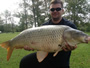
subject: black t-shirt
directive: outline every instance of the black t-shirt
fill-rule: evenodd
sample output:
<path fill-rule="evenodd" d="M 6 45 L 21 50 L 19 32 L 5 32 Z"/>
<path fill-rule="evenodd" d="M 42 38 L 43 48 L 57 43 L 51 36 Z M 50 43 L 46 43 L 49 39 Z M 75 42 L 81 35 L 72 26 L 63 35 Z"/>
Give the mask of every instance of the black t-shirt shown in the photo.
<path fill-rule="evenodd" d="M 49 63 L 55 66 L 60 67 L 69 66 L 69 61 L 71 53 L 71 51 L 66 51 L 68 52 L 62 51 L 60 51 L 54 58 L 53 55 L 55 53 L 50 53 L 46 59 L 46 60 L 50 60 L 47 62 L 51 62 Z M 76 25 L 71 22 L 63 18 L 62 19 L 58 24 L 54 24 L 50 19 L 48 22 L 41 24 L 44 25 L 66 25 L 71 27 L 75 29 L 77 29 L 77 27 L 75 26 Z"/>

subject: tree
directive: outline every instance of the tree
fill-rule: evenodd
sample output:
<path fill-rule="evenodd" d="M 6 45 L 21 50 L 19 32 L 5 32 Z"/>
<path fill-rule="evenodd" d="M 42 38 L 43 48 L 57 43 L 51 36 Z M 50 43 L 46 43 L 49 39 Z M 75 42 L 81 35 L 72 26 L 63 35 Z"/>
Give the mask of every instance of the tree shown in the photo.
<path fill-rule="evenodd" d="M 49 18 L 48 15 L 49 17 L 48 10 L 49 10 L 48 7 L 49 9 L 50 0 L 32 0 L 32 4 L 31 7 L 33 7 L 33 11 L 32 9 L 33 13 L 34 22 L 35 26 L 39 26 L 43 23 L 44 23 L 46 18 L 50 19 Z"/>
<path fill-rule="evenodd" d="M 1 22 L 0 26 L 3 32 L 13 32 L 14 34 L 14 30 L 15 24 L 14 26 L 15 20 L 14 22 L 14 17 L 10 11 L 6 10 L 5 11 L 5 12 L 1 14 L 1 19 L 0 24 Z"/>
<path fill-rule="evenodd" d="M 28 29 L 28 27 L 36 26 L 34 27 L 38 26 L 42 25 L 41 24 L 45 22 L 46 19 L 49 19 L 48 15 L 49 17 L 48 11 L 50 0 L 22 0 L 21 4 L 20 2 L 20 7 L 21 11 L 16 13 L 15 16 L 19 18 L 20 18 L 20 25 L 22 28 L 23 29 L 21 30 L 26 29 L 26 25 Z"/>
<path fill-rule="evenodd" d="M 22 22 L 24 26 L 22 27 L 25 29 L 29 28 L 28 27 L 28 10 L 29 4 L 29 0 L 23 0 L 21 1 L 23 2 L 18 5 L 22 8 L 22 13 L 21 11 L 22 15 L 21 15 L 23 19 Z"/>
<path fill-rule="evenodd" d="M 14 22 L 15 24 L 14 17 L 12 15 L 9 19 L 11 27 L 11 30 L 10 30 L 13 34 L 14 32 Z"/>
<path fill-rule="evenodd" d="M 7 24 L 3 26 L 5 26 L 4 29 L 5 32 L 9 32 L 8 31 L 9 26 L 8 25 L 11 14 L 11 12 L 7 10 L 6 9 L 4 13 L 2 13 L 3 17 L 4 24 Z"/>
<path fill-rule="evenodd" d="M 3 24 L 3 20 L 0 16 L 0 31 L 4 32 L 2 31 L 4 31 Z"/>
<path fill-rule="evenodd" d="M 67 4 L 65 8 L 66 8 L 67 17 L 66 15 L 66 17 L 72 21 L 74 23 L 80 28 L 84 26 L 85 20 L 86 19 L 87 19 L 86 15 L 88 14 L 87 10 L 88 8 L 88 4 L 86 0 L 66 0 Z"/>
<path fill-rule="evenodd" d="M 0 25 L 3 25 L 3 20 L 0 15 Z"/>

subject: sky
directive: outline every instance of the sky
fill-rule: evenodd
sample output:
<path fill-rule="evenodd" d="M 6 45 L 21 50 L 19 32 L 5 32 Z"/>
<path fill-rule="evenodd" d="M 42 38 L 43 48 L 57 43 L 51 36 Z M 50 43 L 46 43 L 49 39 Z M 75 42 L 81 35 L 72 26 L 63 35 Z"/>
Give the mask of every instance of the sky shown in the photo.
<path fill-rule="evenodd" d="M 18 8 L 18 4 L 19 4 L 21 0 L 0 0 L 0 13 L 6 10 L 12 11 L 12 12 Z"/>

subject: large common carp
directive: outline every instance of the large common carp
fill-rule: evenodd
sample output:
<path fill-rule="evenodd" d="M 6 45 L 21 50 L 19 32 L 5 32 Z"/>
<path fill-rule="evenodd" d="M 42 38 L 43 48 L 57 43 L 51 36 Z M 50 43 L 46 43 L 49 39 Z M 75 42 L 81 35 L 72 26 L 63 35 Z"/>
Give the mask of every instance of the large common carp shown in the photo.
<path fill-rule="evenodd" d="M 52 56 L 56 56 L 58 52 L 62 50 L 62 47 L 66 47 L 65 46 L 66 43 L 70 45 L 70 46 L 74 46 L 80 43 L 88 43 L 89 40 L 90 42 L 90 37 L 86 34 L 83 32 L 72 28 L 68 26 L 62 25 L 47 25 L 49 26 L 44 26 L 33 28 L 27 29 L 23 31 L 18 35 L 14 38 L 1 44 L 0 45 L 1 46 L 4 48 L 6 48 L 8 52 L 7 55 L 7 60 L 9 60 L 13 50 L 15 48 L 17 49 L 24 48 L 24 46 L 28 45 L 26 46 L 30 46 L 29 47 L 34 49 L 37 50 L 37 58 L 39 62 L 43 61 L 46 56 L 47 56 L 49 52 L 54 52 L 56 53 Z"/>

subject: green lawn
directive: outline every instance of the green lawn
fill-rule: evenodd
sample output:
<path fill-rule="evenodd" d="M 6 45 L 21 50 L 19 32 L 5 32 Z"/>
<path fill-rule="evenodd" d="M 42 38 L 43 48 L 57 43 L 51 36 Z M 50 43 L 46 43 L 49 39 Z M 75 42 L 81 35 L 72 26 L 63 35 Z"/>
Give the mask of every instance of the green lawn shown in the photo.
<path fill-rule="evenodd" d="M 71 68 L 90 68 L 90 44 L 81 44 L 77 46 L 79 47 L 75 50 L 73 51 L 72 52 L 70 62 Z"/>
<path fill-rule="evenodd" d="M 12 55 L 9 61 L 8 62 L 6 58 L 7 54 L 7 50 L 1 47 L 0 48 L 0 68 L 19 68 L 19 64 L 21 59 L 26 55 L 32 52 L 33 51 L 26 51 L 23 49 L 18 50 L 20 49 L 18 49 L 13 51 Z M 7 41 L 8 40 L 9 40 L 14 37 L 18 34 L 20 33 L 2 33 L 4 34 L 0 34 L 0 43 L 3 42 Z"/>
<path fill-rule="evenodd" d="M 77 49 L 72 51 L 71 59 L 70 60 L 70 64 L 71 68 L 90 68 L 90 44 L 82 44 L 78 45 L 78 48 Z M 19 64 L 21 59 L 26 55 L 32 52 L 33 51 L 25 51 L 24 49 L 20 50 L 22 49 L 18 50 L 20 49 L 17 50 L 14 50 L 11 57 L 9 61 L 6 60 L 7 53 L 6 49 L 4 49 L 0 47 L 0 68 L 19 68 Z M 9 40 L 14 37 L 18 34 L 20 33 L 2 33 L 4 34 L 0 34 L 0 43 L 5 41 Z M 89 34 L 90 36 L 90 33 L 88 33 Z"/>

